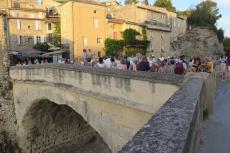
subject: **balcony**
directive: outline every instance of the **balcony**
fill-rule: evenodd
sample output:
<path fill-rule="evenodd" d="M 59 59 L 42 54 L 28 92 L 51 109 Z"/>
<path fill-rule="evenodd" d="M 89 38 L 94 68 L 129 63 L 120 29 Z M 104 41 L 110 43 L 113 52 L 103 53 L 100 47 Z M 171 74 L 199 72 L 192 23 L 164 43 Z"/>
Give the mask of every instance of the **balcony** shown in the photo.
<path fill-rule="evenodd" d="M 165 24 L 155 20 L 151 20 L 149 21 L 145 21 L 144 23 L 148 29 L 152 29 L 157 30 L 167 31 L 170 32 L 171 30 L 171 25 L 169 24 Z"/>
<path fill-rule="evenodd" d="M 49 18 L 59 18 L 60 16 L 57 9 L 55 8 L 47 8 L 46 11 L 46 17 Z"/>

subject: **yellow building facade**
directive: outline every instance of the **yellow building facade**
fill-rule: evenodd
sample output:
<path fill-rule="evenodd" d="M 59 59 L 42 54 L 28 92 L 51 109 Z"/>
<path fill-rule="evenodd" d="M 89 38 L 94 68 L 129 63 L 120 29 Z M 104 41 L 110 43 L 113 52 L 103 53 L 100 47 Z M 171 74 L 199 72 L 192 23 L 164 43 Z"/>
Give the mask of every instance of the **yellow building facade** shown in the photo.
<path fill-rule="evenodd" d="M 104 41 L 106 37 L 106 5 L 102 3 L 94 2 L 79 1 L 75 1 L 73 2 L 71 1 L 64 4 L 60 7 L 61 15 L 61 31 L 62 43 L 64 46 L 68 46 L 70 51 L 70 58 L 72 59 L 76 59 L 82 57 L 82 54 L 84 49 L 89 50 L 89 49 L 96 54 L 100 54 L 103 55 L 104 53 L 103 49 L 104 45 Z"/>
<path fill-rule="evenodd" d="M 122 19 L 110 18 L 112 19 L 107 19 L 107 25 L 106 34 L 106 38 L 115 39 L 115 40 L 119 40 L 123 39 L 122 35 L 123 31 L 125 31 L 127 29 L 134 29 L 141 34 L 142 34 L 142 28 L 144 28 L 144 26 L 140 24 L 126 20 Z"/>

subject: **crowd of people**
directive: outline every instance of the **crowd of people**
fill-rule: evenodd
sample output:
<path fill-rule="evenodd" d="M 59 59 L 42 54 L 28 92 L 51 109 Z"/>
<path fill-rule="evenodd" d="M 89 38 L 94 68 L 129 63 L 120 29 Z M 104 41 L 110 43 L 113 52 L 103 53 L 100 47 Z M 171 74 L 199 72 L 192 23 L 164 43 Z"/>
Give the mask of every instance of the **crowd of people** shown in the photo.
<path fill-rule="evenodd" d="M 167 57 L 162 56 L 158 58 L 154 56 L 143 56 L 139 54 L 135 55 L 137 56 L 130 57 L 126 56 L 121 56 L 117 58 L 113 57 L 101 57 L 97 58 L 87 57 L 83 58 L 83 59 L 80 64 L 83 66 L 86 66 L 102 68 L 110 68 L 122 70 L 141 71 L 146 71 L 158 73 L 167 74 L 169 73 L 172 74 L 174 73 L 180 75 L 186 74 L 188 72 L 205 72 L 212 73 L 213 71 L 214 64 L 213 63 L 213 58 L 211 57 L 210 56 L 202 59 L 198 57 L 196 57 L 189 59 L 185 58 L 183 55 L 179 57 Z"/>
<path fill-rule="evenodd" d="M 145 71 L 164 74 L 175 74 L 182 75 L 188 72 L 204 72 L 213 73 L 214 66 L 215 60 L 212 56 L 208 56 L 204 58 L 196 57 L 190 58 L 192 59 L 186 58 L 183 55 L 178 57 L 167 57 L 161 56 L 158 58 L 152 55 L 148 56 L 143 56 L 140 54 L 131 57 L 125 56 L 113 57 L 115 56 L 105 57 L 96 57 L 90 50 L 89 54 L 86 50 L 83 54 L 81 61 L 74 62 L 69 59 L 59 59 L 57 63 L 68 64 L 79 64 L 83 66 L 91 67 L 104 68 L 109 68 L 122 70 L 139 71 Z M 225 56 L 221 56 L 219 60 L 222 66 L 221 70 L 226 68 L 224 67 L 228 67 L 230 72 L 230 59 Z M 46 59 L 41 60 L 35 59 L 35 60 L 16 64 L 18 65 L 37 64 L 41 64 L 50 63 L 50 61 Z"/>

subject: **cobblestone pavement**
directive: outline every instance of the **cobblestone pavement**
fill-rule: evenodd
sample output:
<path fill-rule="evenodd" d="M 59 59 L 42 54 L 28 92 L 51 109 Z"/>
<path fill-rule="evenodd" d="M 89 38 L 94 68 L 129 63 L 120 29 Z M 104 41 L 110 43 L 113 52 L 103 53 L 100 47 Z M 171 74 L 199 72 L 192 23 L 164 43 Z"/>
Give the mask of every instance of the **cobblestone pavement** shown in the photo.
<path fill-rule="evenodd" d="M 198 153 L 230 153 L 230 77 L 229 79 L 225 81 L 221 81 L 220 79 L 217 79 L 217 94 L 215 98 L 214 107 L 214 113 L 210 116 L 208 120 L 204 122 L 204 128 L 202 134 L 202 139 L 200 149 Z"/>

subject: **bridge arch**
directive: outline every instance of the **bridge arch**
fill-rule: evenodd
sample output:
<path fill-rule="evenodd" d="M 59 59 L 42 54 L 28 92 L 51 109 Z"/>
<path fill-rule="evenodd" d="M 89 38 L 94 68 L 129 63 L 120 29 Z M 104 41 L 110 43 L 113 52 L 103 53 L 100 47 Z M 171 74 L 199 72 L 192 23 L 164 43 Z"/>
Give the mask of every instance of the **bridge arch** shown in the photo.
<path fill-rule="evenodd" d="M 13 82 L 13 95 L 17 124 L 17 137 L 19 144 L 21 139 L 26 132 L 23 128 L 23 121 L 30 109 L 37 100 L 46 99 L 59 105 L 65 105 L 71 108 L 80 115 L 90 126 L 94 128 L 108 145 L 112 152 L 118 152 L 143 126 L 164 103 L 166 98 L 173 94 L 178 88 L 178 81 L 175 83 L 169 80 L 178 80 L 173 76 L 156 80 L 159 76 L 155 77 L 155 74 L 118 71 L 99 69 L 92 69 L 84 68 L 72 65 L 31 65 L 33 66 L 11 68 L 10 75 Z"/>
<path fill-rule="evenodd" d="M 27 135 L 27 129 L 24 128 L 23 122 L 31 108 L 37 103 L 42 100 L 48 100 L 58 105 L 64 105 L 69 107 L 79 114 L 92 128 L 96 130 L 103 139 L 106 144 L 108 145 L 112 152 L 117 152 L 121 149 L 123 145 L 127 143 L 135 134 L 148 120 L 152 115 L 152 114 L 137 110 L 117 104 L 110 102 L 100 98 L 100 96 L 95 96 L 82 94 L 80 91 L 72 90 L 72 88 L 63 86 L 46 83 L 38 82 L 18 82 L 14 84 L 13 90 L 15 109 L 17 121 L 17 141 L 19 144 L 19 146 L 27 146 L 24 142 L 25 138 L 24 135 Z"/>
<path fill-rule="evenodd" d="M 101 137 L 83 118 L 83 117 L 67 105 L 59 105 L 46 99 L 40 99 L 33 103 L 24 117 L 22 121 L 22 127 L 24 131 L 23 137 L 21 137 L 21 142 L 25 144 L 23 144 L 23 148 L 26 152 L 37 153 L 43 152 L 52 153 L 63 153 L 67 152 L 80 153 L 92 153 L 96 152 L 105 153 L 111 153 L 111 152 L 108 146 Z"/>

